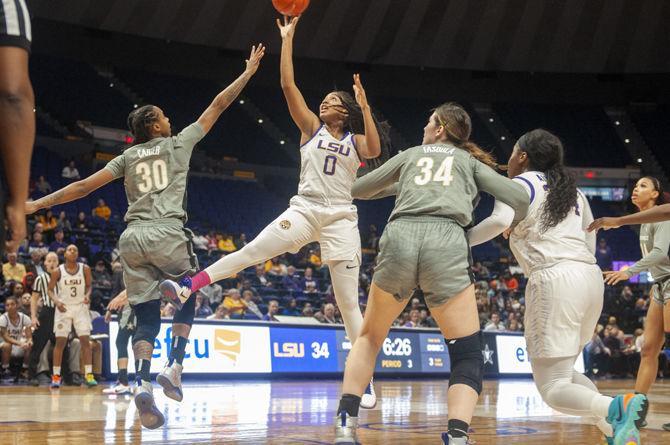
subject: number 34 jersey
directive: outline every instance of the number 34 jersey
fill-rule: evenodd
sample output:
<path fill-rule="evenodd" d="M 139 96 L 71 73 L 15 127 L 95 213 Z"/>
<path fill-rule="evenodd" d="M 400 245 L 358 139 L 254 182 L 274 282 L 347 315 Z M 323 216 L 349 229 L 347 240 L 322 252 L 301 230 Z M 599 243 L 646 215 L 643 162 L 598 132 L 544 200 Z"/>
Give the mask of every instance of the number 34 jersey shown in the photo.
<path fill-rule="evenodd" d="M 351 189 L 356 178 L 356 174 L 360 164 L 360 160 L 356 150 L 353 134 L 347 133 L 341 140 L 332 136 L 323 124 L 313 137 L 301 147 L 301 168 L 298 194 L 326 205 L 350 204 L 352 202 Z"/>
<path fill-rule="evenodd" d="M 174 218 L 186 221 L 185 201 L 187 177 L 191 155 L 194 147 L 205 135 L 204 130 L 197 122 L 188 126 L 176 136 L 154 138 L 148 142 L 132 146 L 108 163 L 105 168 L 116 178 L 124 177 L 124 183 L 129 207 L 124 219 L 128 222 L 135 221 L 148 221 L 166 218 Z"/>

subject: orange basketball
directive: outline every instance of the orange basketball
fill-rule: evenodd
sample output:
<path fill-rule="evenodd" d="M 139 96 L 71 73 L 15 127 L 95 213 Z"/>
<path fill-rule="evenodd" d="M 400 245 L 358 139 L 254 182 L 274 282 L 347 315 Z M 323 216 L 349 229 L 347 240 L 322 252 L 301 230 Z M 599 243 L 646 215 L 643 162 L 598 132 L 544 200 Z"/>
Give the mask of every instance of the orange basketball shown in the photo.
<path fill-rule="evenodd" d="M 306 10 L 309 5 L 309 0 L 272 0 L 273 5 L 278 12 L 283 15 L 290 16 L 297 16 L 301 14 Z"/>
<path fill-rule="evenodd" d="M 310 0 L 295 0 L 294 3 L 292 16 L 297 16 L 303 13 L 307 8 L 309 6 Z"/>
<path fill-rule="evenodd" d="M 280 14 L 285 15 L 291 15 L 293 8 L 295 0 L 272 0 L 272 3 L 275 8 Z"/>

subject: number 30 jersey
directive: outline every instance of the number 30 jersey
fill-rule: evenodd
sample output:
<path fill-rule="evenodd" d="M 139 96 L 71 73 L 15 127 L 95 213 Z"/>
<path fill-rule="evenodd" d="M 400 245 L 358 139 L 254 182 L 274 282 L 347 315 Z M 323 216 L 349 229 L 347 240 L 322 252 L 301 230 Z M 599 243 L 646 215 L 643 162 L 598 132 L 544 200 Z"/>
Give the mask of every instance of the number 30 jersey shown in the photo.
<path fill-rule="evenodd" d="M 351 189 L 356 178 L 356 174 L 361 162 L 355 147 L 354 134 L 348 133 L 340 140 L 332 136 L 323 124 L 313 137 L 301 147 L 301 168 L 298 194 L 314 200 L 326 205 L 336 204 L 334 205 L 348 204 L 352 203 Z"/>
<path fill-rule="evenodd" d="M 74 274 L 70 274 L 66 269 L 64 264 L 59 265 L 60 277 L 57 286 L 60 301 L 67 305 L 76 305 L 84 303 L 85 291 L 86 289 L 84 271 L 84 265 L 78 262 L 77 266 L 77 270 Z"/>
<path fill-rule="evenodd" d="M 129 206 L 125 218 L 126 222 L 137 221 L 148 221 L 166 218 L 175 218 L 186 222 L 185 198 L 188 172 L 191 155 L 194 147 L 205 135 L 204 130 L 197 122 L 188 126 L 176 136 L 155 138 L 145 143 L 132 146 L 108 163 L 105 168 L 110 171 L 115 178 L 124 177 L 124 184 Z"/>

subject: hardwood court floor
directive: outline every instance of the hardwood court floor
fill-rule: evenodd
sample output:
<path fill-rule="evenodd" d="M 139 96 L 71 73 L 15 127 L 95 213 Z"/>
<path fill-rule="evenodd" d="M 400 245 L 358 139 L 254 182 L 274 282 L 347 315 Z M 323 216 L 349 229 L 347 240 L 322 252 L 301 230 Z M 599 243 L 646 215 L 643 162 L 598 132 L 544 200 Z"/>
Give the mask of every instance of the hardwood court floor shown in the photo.
<path fill-rule="evenodd" d="M 217 443 L 226 444 L 332 444 L 332 418 L 339 398 L 340 386 L 339 381 L 228 381 L 186 384 L 184 402 L 179 404 L 164 397 L 159 387 L 156 391 L 158 405 L 168 419 L 165 427 L 152 431 L 141 429 L 131 397 L 104 396 L 101 387 L 93 389 L 65 387 L 54 392 L 47 388 L 0 386 L 0 444 L 41 444 L 56 445 L 144 443 L 161 444 Z M 601 444 L 601 437 L 596 428 L 585 424 L 578 418 L 558 414 L 543 404 L 531 380 L 486 381 L 472 425 L 472 437 L 479 445 L 502 444 Z M 392 380 L 376 382 L 380 400 L 376 408 L 360 415 L 362 444 L 441 444 L 440 435 L 446 424 L 446 382 L 442 380 Z M 670 421 L 670 382 L 658 382 L 650 395 L 651 405 L 647 428 L 643 432 L 644 444 L 670 444 L 670 432 L 661 431 L 660 424 Z M 633 381 L 598 381 L 599 386 L 605 393 L 613 394 L 633 387 Z"/>

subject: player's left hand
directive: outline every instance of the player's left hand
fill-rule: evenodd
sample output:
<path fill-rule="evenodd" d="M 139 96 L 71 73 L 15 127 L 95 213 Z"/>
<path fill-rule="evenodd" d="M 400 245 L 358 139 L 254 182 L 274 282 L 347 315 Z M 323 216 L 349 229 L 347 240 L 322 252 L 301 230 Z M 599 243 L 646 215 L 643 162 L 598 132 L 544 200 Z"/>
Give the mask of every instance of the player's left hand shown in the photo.
<path fill-rule="evenodd" d="M 252 48 L 249 57 L 246 61 L 246 67 L 245 72 L 251 75 L 255 74 L 265 53 L 265 48 L 263 44 L 259 42 L 258 46 L 252 46 Z"/>
<path fill-rule="evenodd" d="M 360 80 L 360 74 L 354 74 L 353 77 L 354 83 L 353 88 L 355 95 L 355 99 L 359 106 L 363 109 L 369 107 L 365 91 Z"/>
<path fill-rule="evenodd" d="M 614 217 L 602 217 L 604 218 L 599 218 L 595 220 L 591 223 L 587 229 L 590 232 L 602 229 L 606 230 L 619 228 L 621 225 L 618 218 Z"/>
<path fill-rule="evenodd" d="M 622 281 L 627 281 L 629 278 L 628 274 L 622 271 L 604 271 L 603 274 L 605 278 L 605 283 L 610 285 L 614 285 Z"/>
<path fill-rule="evenodd" d="M 83 302 L 83 303 L 88 305 L 90 302 L 90 298 L 87 296 L 85 296 Z"/>

